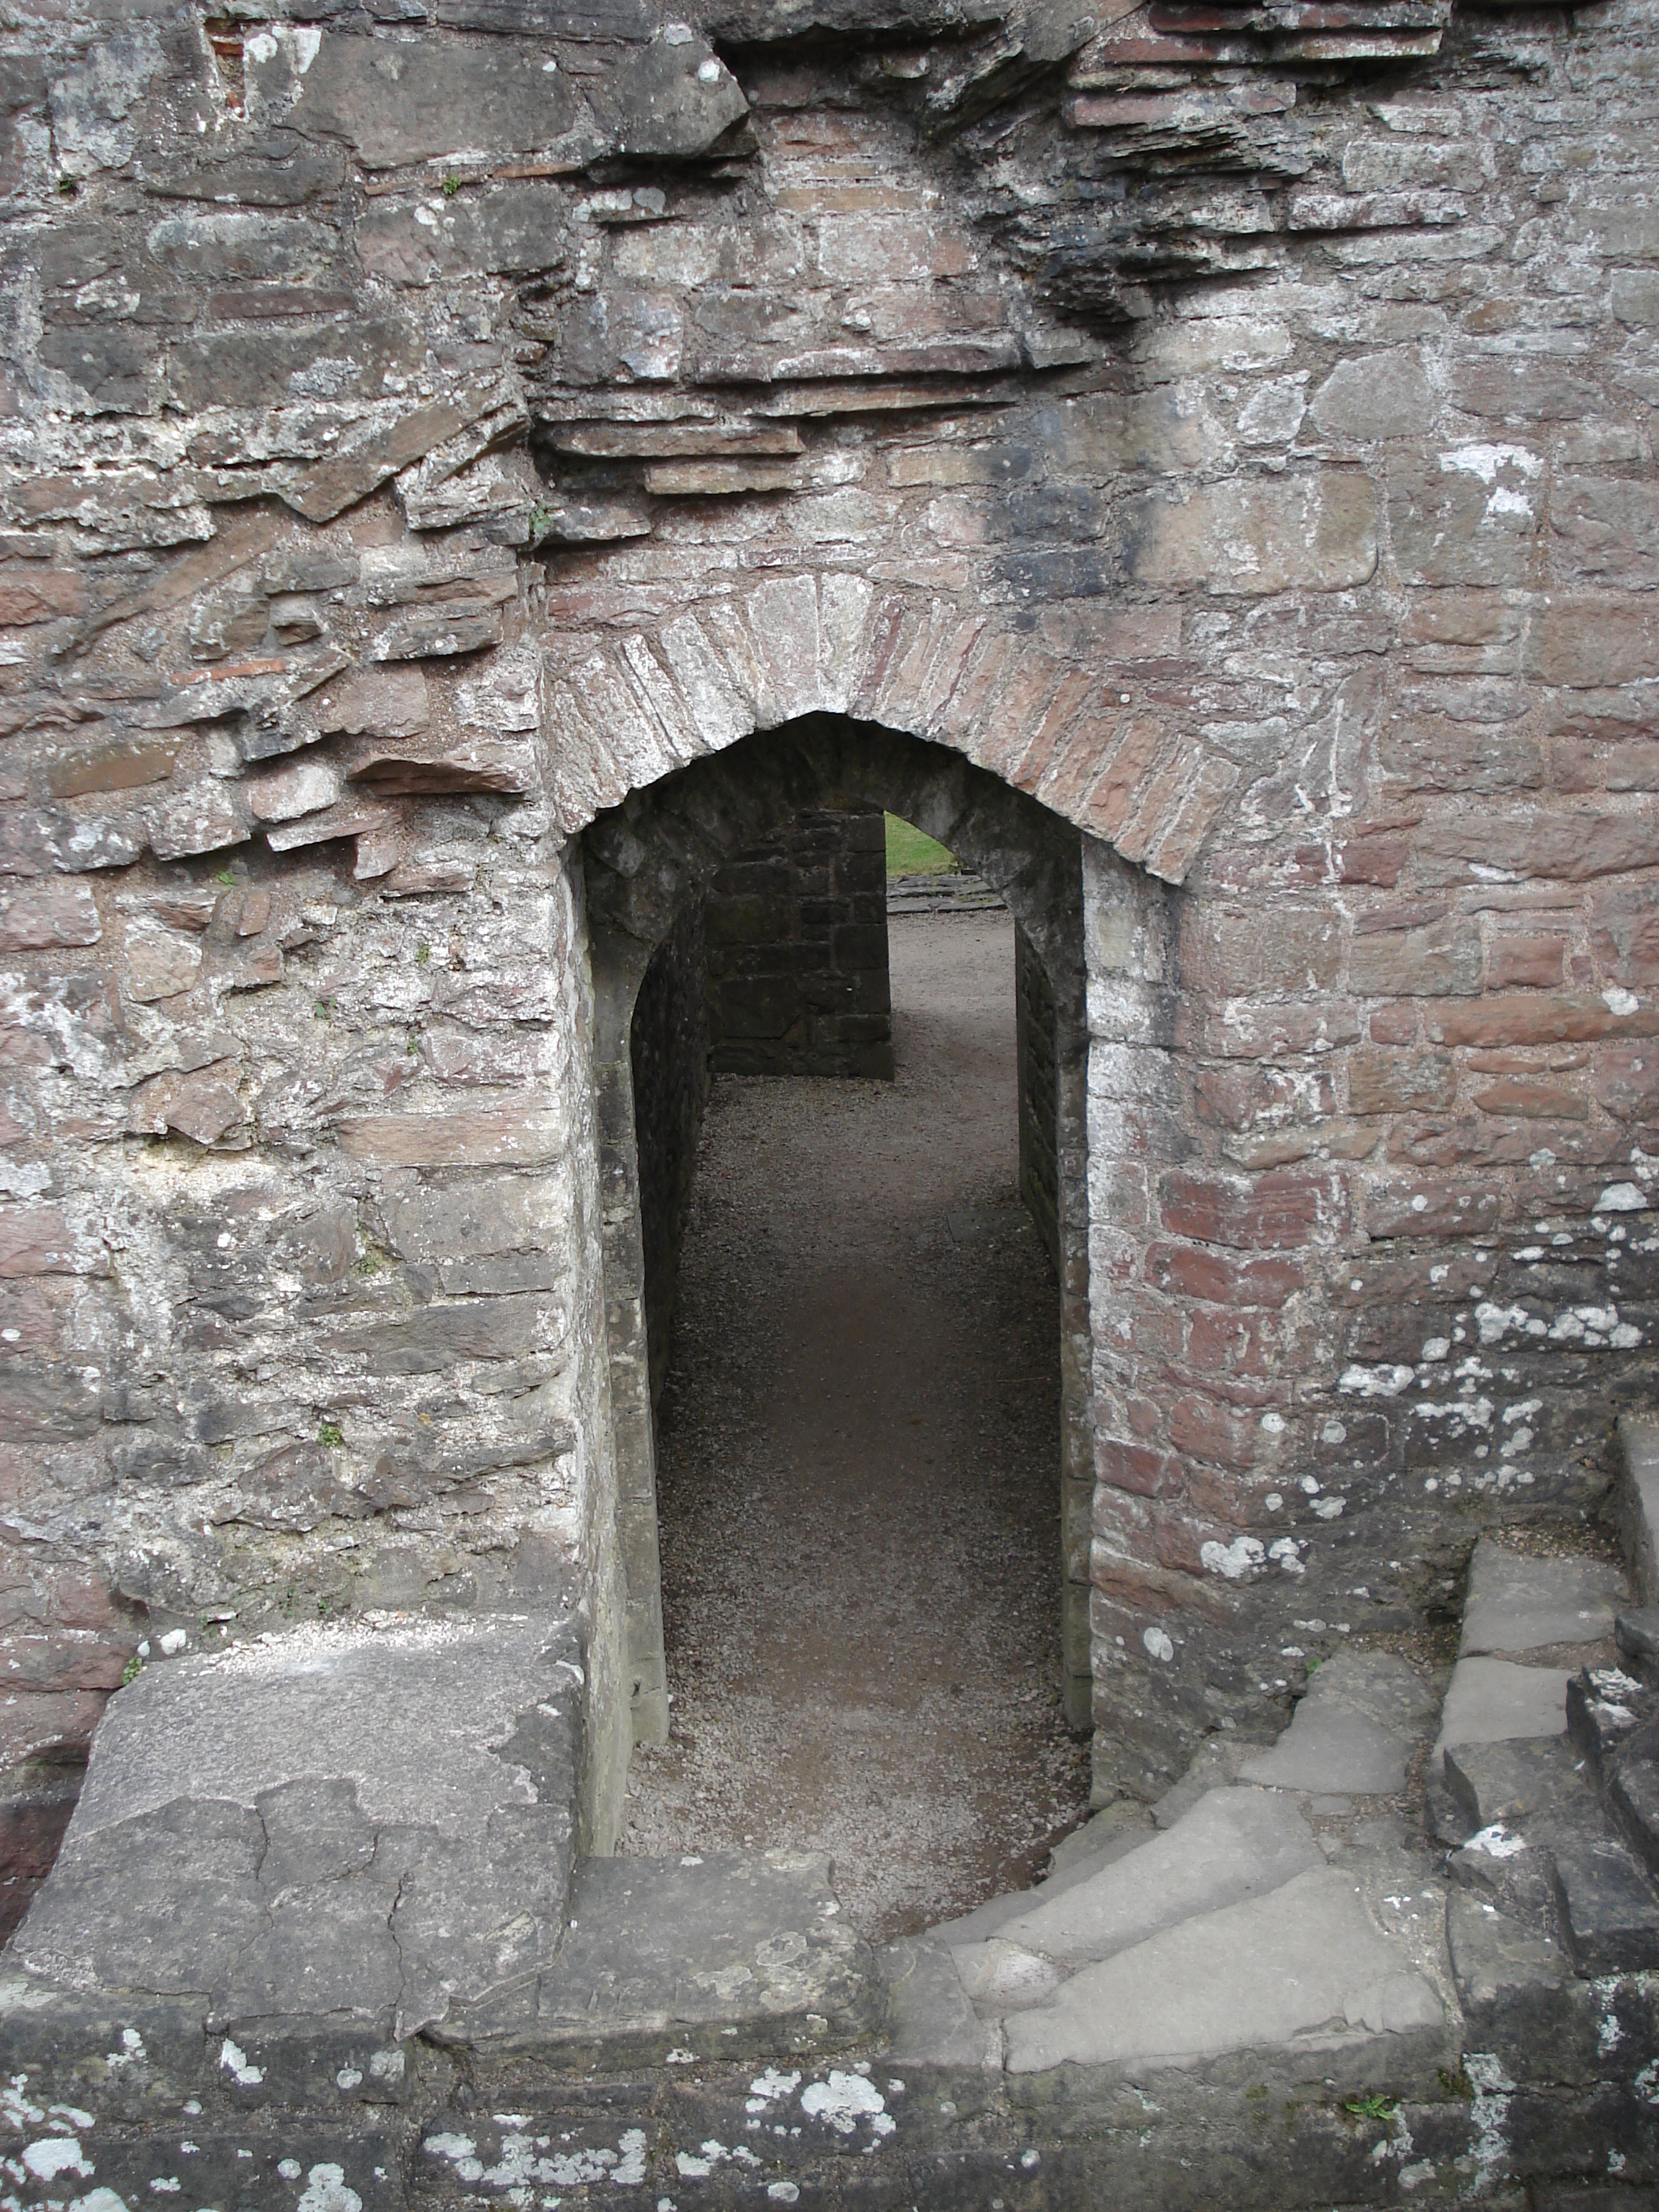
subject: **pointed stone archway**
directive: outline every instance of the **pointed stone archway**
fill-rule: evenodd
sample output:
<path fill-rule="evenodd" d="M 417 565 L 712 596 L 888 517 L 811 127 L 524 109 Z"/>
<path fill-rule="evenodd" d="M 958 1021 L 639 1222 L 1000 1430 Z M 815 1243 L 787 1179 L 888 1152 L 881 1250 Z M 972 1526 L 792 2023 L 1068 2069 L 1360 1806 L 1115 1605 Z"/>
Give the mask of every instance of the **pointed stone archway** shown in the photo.
<path fill-rule="evenodd" d="M 604 1210 L 605 1276 L 617 1485 L 617 1546 L 635 1741 L 662 1742 L 667 1732 L 652 1409 L 630 1027 L 641 982 L 654 953 L 720 865 L 805 808 L 870 800 L 904 817 L 942 841 L 1003 896 L 1053 996 L 1060 1325 L 1064 1695 L 1067 1720 L 1085 1728 L 1091 1716 L 1088 1562 L 1094 1466 L 1091 1402 L 1087 1121 L 1089 1048 L 1084 944 L 1084 866 L 1081 833 L 1042 805 L 945 748 L 843 715 L 812 714 L 750 738 L 636 791 L 593 823 L 586 836 L 586 896 L 595 990 L 595 1077 Z M 1161 890 L 1143 878 L 1144 896 L 1157 901 Z M 1103 854 L 1116 874 L 1133 873 Z"/>

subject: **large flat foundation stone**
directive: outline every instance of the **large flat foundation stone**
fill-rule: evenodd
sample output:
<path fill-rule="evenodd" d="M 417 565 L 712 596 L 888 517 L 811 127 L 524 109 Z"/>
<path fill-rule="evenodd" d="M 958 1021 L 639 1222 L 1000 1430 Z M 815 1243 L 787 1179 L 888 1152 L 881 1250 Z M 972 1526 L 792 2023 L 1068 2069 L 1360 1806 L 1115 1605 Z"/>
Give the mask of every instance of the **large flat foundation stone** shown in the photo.
<path fill-rule="evenodd" d="M 422 2031 L 456 2033 L 550 1965 L 563 1936 L 571 1874 L 582 1674 L 575 1626 L 562 1618 L 522 1615 L 318 1624 L 214 1654 L 150 1667 L 115 1698 L 96 1737 L 85 1787 L 55 1868 L 10 1948 L 10 1962 L 37 1984 L 84 1997 L 169 2001 L 245 2053 L 264 2036 L 333 2029 L 392 2045 Z"/>

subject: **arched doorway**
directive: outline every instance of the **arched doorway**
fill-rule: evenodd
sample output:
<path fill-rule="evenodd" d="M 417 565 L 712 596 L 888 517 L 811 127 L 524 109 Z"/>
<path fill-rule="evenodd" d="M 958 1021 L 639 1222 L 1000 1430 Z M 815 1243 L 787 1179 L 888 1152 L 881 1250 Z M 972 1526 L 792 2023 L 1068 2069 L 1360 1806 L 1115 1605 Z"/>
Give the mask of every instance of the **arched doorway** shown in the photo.
<path fill-rule="evenodd" d="M 1089 1533 L 1093 1474 L 1091 1413 L 1086 1156 L 1087 1036 L 1085 1018 L 1082 860 L 1079 831 L 1045 808 L 945 748 L 840 715 L 814 714 L 740 743 L 633 793 L 586 832 L 586 878 L 595 990 L 595 1048 L 611 1406 L 617 1481 L 617 1550 L 626 1611 L 627 1659 L 634 1741 L 660 1744 L 668 1734 L 651 1373 L 647 1228 L 642 1213 L 631 1038 L 634 1008 L 653 960 L 684 930 L 687 911 L 722 865 L 806 809 L 866 802 L 889 808 L 945 843 L 1000 896 L 1018 922 L 1022 951 L 1042 986 L 1025 994 L 1047 1029 L 1041 1051 L 1052 1109 L 1053 1248 L 1060 1287 L 1062 1697 L 1066 1720 L 1076 1729 L 1090 1724 Z"/>

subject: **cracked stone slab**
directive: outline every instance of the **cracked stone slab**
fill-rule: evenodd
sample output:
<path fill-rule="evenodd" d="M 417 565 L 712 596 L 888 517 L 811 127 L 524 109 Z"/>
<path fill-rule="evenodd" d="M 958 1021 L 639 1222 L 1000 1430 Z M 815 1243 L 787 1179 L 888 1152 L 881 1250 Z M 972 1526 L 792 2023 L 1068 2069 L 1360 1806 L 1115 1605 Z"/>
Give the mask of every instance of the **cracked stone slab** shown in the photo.
<path fill-rule="evenodd" d="M 1267 1791 L 1239 1787 L 1210 1792 L 1175 1825 L 1061 1895 L 1005 1923 L 990 1942 L 958 1950 L 957 1966 L 976 2003 L 1012 2010 L 1017 1989 L 1022 2005 L 1046 1999 L 1052 1988 L 1030 1971 L 1040 1961 L 1065 1972 L 1108 1959 L 1178 1923 L 1280 1886 L 1323 1863 L 1315 1837 L 1293 1800 Z"/>
<path fill-rule="evenodd" d="M 1564 1734 L 1535 1739 L 1512 1738 L 1461 1744 L 1446 1749 L 1443 1764 L 1446 1785 L 1460 1810 L 1477 1831 L 1522 1821 L 1565 1799 L 1583 1795 L 1586 1785 L 1577 1769 L 1577 1755 Z"/>
<path fill-rule="evenodd" d="M 1245 1763 L 1239 1771 L 1241 1781 L 1288 1789 L 1343 1795 L 1394 1795 L 1402 1788 L 1407 1763 L 1433 1713 L 1433 1695 L 1407 1662 L 1387 1652 L 1340 1652 L 1320 1668 L 1297 1707 L 1289 1729 L 1270 1751 Z"/>
<path fill-rule="evenodd" d="M 903 1940 L 879 1954 L 890 1986 L 893 2028 L 885 2059 L 895 2065 L 969 2066 L 994 2071 L 1000 2067 L 1001 2036 L 996 2026 L 980 2020 L 962 1983 L 951 1950 L 944 1943 L 925 1937 Z"/>
<path fill-rule="evenodd" d="M 507 2003 L 477 2021 L 477 2033 L 556 2051 L 559 2063 L 662 2063 L 675 2048 L 724 2058 L 782 2056 L 836 2046 L 884 2029 L 889 2014 L 886 1985 L 872 1951 L 844 1918 L 830 1884 L 830 1862 L 820 1855 L 778 1850 L 657 1859 L 625 1857 L 583 1861 L 573 1885 L 568 1936 L 556 1964 L 541 1978 L 533 2009 Z"/>
<path fill-rule="evenodd" d="M 570 1874 L 581 1674 L 575 1628 L 563 1619 L 490 1616 L 319 1624 L 146 1671 L 113 1701 L 94 1741 L 86 1784 L 55 1868 L 14 1942 L 13 1956 L 31 1974 L 83 1995 L 129 1991 L 200 2001 L 206 2027 L 241 2042 L 328 2026 L 398 2040 L 536 1977 L 561 1942 Z"/>
<path fill-rule="evenodd" d="M 1615 1614 L 1626 1595 L 1624 1577 L 1611 1563 L 1587 1558 L 1520 1556 L 1483 1535 L 1474 1547 L 1463 1618 L 1460 1656 L 1515 1654 L 1554 1646 L 1598 1643 L 1613 1633 Z"/>
<path fill-rule="evenodd" d="M 1316 2057 L 1369 2039 L 1444 2032 L 1444 2004 L 1404 1946 L 1383 1936 L 1350 1875 L 1331 1867 L 1304 1874 L 1268 1893 L 1193 1918 L 1072 1978 L 1048 2006 L 1016 2014 L 1006 2021 L 1008 2071 L 1025 2075 L 1072 2063 L 1133 2069 L 1195 2064 L 1233 2052 L 1277 2048 L 1283 2056 Z"/>
<path fill-rule="evenodd" d="M 1529 1667 L 1489 1656 L 1462 1657 L 1454 1668 L 1442 1711 L 1440 1732 L 1435 1746 L 1436 1764 L 1439 1765 L 1448 1747 L 1565 1734 L 1566 1723 L 1566 1689 L 1571 1674 L 1560 1668 Z"/>

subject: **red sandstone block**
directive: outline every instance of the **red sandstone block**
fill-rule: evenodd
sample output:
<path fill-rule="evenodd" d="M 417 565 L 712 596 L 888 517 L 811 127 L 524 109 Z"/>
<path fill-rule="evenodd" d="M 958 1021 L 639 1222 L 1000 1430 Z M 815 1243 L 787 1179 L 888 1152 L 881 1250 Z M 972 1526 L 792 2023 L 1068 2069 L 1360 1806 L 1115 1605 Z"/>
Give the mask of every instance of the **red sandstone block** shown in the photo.
<path fill-rule="evenodd" d="M 1144 1440 L 1155 1436 L 1162 1422 L 1163 1408 L 1155 1400 L 1136 1397 L 1132 1395 L 1125 1400 L 1125 1407 L 1129 1425 L 1135 1436 Z"/>
<path fill-rule="evenodd" d="M 945 635 L 939 644 L 921 679 L 912 711 L 915 727 L 929 731 L 938 728 L 945 712 L 986 632 L 986 618 L 975 617 Z"/>
<path fill-rule="evenodd" d="M 1147 1281 L 1161 1291 L 1219 1305 L 1277 1308 L 1305 1283 L 1304 1267 L 1295 1259 L 1273 1257 L 1238 1261 L 1205 1246 L 1159 1241 L 1148 1249 L 1145 1271 Z"/>
<path fill-rule="evenodd" d="M 1201 1545 L 1215 1534 L 1212 1522 L 1176 1510 L 1173 1504 L 1154 1501 L 1150 1509 L 1149 1528 L 1152 1559 L 1158 1565 L 1195 1576 L 1202 1574 Z"/>
<path fill-rule="evenodd" d="M 1261 1004 L 1234 1000 L 1221 1012 L 1199 1000 L 1183 998 L 1177 1008 L 1175 1041 L 1178 1048 L 1193 1049 L 1222 1059 L 1275 1059 L 1328 1050 L 1357 1041 L 1359 1035 L 1358 1012 L 1351 1000 L 1310 996 L 1304 1000 L 1284 1000 Z"/>
<path fill-rule="evenodd" d="M 1504 935 L 1495 939 L 1488 955 L 1487 985 L 1492 990 L 1516 988 L 1560 988 L 1568 941 L 1559 934 L 1545 935 Z"/>
<path fill-rule="evenodd" d="M 939 723 L 941 734 L 957 739 L 979 724 L 987 703 L 1011 675 L 1020 642 L 1007 632 L 982 633 L 942 712 Z"/>
<path fill-rule="evenodd" d="M 1512 1078 L 1492 1085 L 1473 1093 L 1474 1103 L 1485 1115 L 1566 1121 L 1583 1121 L 1589 1119 L 1589 1102 L 1587 1097 L 1564 1084 Z"/>
<path fill-rule="evenodd" d="M 1130 723 L 1122 732 L 1114 754 L 1085 802 L 1079 817 L 1083 827 L 1110 841 L 1129 815 L 1135 793 L 1164 744 L 1165 734 L 1162 723 L 1145 715 Z"/>
<path fill-rule="evenodd" d="M 1170 1234 L 1197 1242 L 1243 1249 L 1281 1249 L 1305 1244 L 1321 1230 L 1338 1226 L 1346 1210 L 1341 1180 L 1283 1170 L 1269 1171 L 1254 1178 L 1209 1178 L 1177 1170 L 1161 1178 L 1159 1191 L 1163 1226 Z"/>
<path fill-rule="evenodd" d="M 1169 883 L 1182 884 L 1238 780 L 1239 771 L 1234 762 L 1213 755 L 1204 757 L 1169 817 L 1163 832 L 1154 837 L 1148 849 L 1147 865 L 1151 872 Z"/>
<path fill-rule="evenodd" d="M 1181 1462 L 1170 1454 L 1144 1444 L 1103 1437 L 1096 1443 L 1095 1461 L 1097 1482 L 1114 1490 L 1147 1498 L 1178 1494 L 1182 1484 Z"/>
<path fill-rule="evenodd" d="M 867 626 L 864 666 L 851 708 L 853 714 L 867 718 L 873 714 L 876 702 L 887 677 L 889 666 L 900 641 L 910 609 L 909 600 L 896 592 L 884 599 L 873 611 Z"/>
<path fill-rule="evenodd" d="M 1196 747 L 1183 741 L 1156 767 L 1135 793 L 1132 810 L 1112 841 L 1124 858 L 1136 863 L 1144 862 L 1153 842 L 1160 838 L 1201 757 Z"/>
<path fill-rule="evenodd" d="M 1496 866 L 1510 870 L 1523 880 L 1580 881 L 1659 864 L 1659 814 L 1650 809 L 1565 807 L 1482 808 L 1460 811 L 1421 828 L 1413 844 L 1413 864 L 1433 880 L 1464 881 L 1471 866 Z"/>
<path fill-rule="evenodd" d="M 978 732 L 966 749 L 973 760 L 1006 779 L 1026 747 L 1031 728 L 1039 722 L 1047 701 L 1060 679 L 1063 665 L 1043 652 L 1028 649 L 1015 657 L 1007 681 L 988 703 L 980 722 Z"/>
<path fill-rule="evenodd" d="M 1489 1187 L 1474 1189 L 1463 1176 L 1449 1183 L 1426 1177 L 1406 1184 L 1366 1191 L 1364 1204 L 1364 1227 L 1372 1237 L 1468 1236 L 1493 1233 L 1503 1215 L 1500 1194 Z"/>
<path fill-rule="evenodd" d="M 1370 1017 L 1369 1033 L 1375 1043 L 1391 1045 L 1407 1043 L 1415 1038 L 1418 1016 L 1415 1006 L 1407 1001 L 1376 1009 Z"/>
<path fill-rule="evenodd" d="M 1659 896 L 1650 884 L 1598 890 L 1591 899 L 1591 946 L 1607 976 L 1637 990 L 1659 987 Z"/>
<path fill-rule="evenodd" d="M 1083 672 L 1073 670 L 1063 674 L 1055 692 L 1030 735 L 1030 740 L 1010 774 L 1009 781 L 1020 789 L 1034 793 L 1051 769 L 1073 721 L 1098 689 L 1095 678 Z"/>
<path fill-rule="evenodd" d="M 1345 842 L 1337 849 L 1334 860 L 1338 878 L 1346 884 L 1365 884 L 1389 889 L 1396 883 L 1408 855 L 1409 840 L 1401 833 L 1392 833 L 1356 836 Z"/>
<path fill-rule="evenodd" d="M 1551 779 L 1556 789 L 1564 793 L 1641 791 L 1659 791 L 1659 742 L 1649 736 L 1629 737 L 1621 731 L 1604 739 L 1582 735 L 1553 738 L 1548 748 Z"/>
<path fill-rule="evenodd" d="M 1272 1121 L 1310 1122 L 1328 1117 L 1335 1109 L 1334 1085 L 1327 1069 L 1284 1070 L 1256 1062 L 1241 1061 L 1201 1069 L 1194 1079 L 1194 1104 L 1198 1116 L 1215 1126 L 1242 1131 L 1263 1116 Z"/>
<path fill-rule="evenodd" d="M 1594 1089 L 1598 1103 L 1608 1112 L 1622 1120 L 1646 1120 L 1659 1113 L 1659 1053 L 1650 1048 L 1615 1046 L 1604 1049 L 1598 1057 Z"/>
<path fill-rule="evenodd" d="M 1435 1110 L 1450 1106 L 1455 1096 L 1456 1066 L 1449 1054 L 1386 1048 L 1357 1049 L 1348 1058 L 1351 1109 L 1357 1115 L 1369 1116 L 1397 1112 Z"/>
<path fill-rule="evenodd" d="M 1226 998 L 1259 999 L 1280 994 L 1298 994 L 1329 988 L 1340 971 L 1344 951 L 1340 919 L 1329 907 L 1302 908 L 1279 901 L 1265 908 L 1226 911 L 1195 916 L 1193 927 L 1182 930 L 1182 978 Z"/>
<path fill-rule="evenodd" d="M 1486 996 L 1460 1005 L 1434 1006 L 1425 1014 L 1430 1035 L 1437 1042 L 1455 1046 L 1539 1045 L 1618 1036 L 1649 1036 L 1659 1032 L 1659 1007 L 1639 1007 L 1627 1012 L 1615 1012 L 1601 996 L 1537 993 Z"/>
<path fill-rule="evenodd" d="M 0 1278 L 13 1279 L 19 1277 L 77 1273 L 72 1235 L 60 1210 L 46 1207 L 20 1207 L 0 1212 Z"/>
<path fill-rule="evenodd" d="M 84 1690 L 66 1692 L 15 1692 L 14 1701 L 0 1702 L 0 1768 L 10 1766 L 23 1759 L 56 1749 L 83 1753 L 107 1702 L 107 1692 Z"/>

